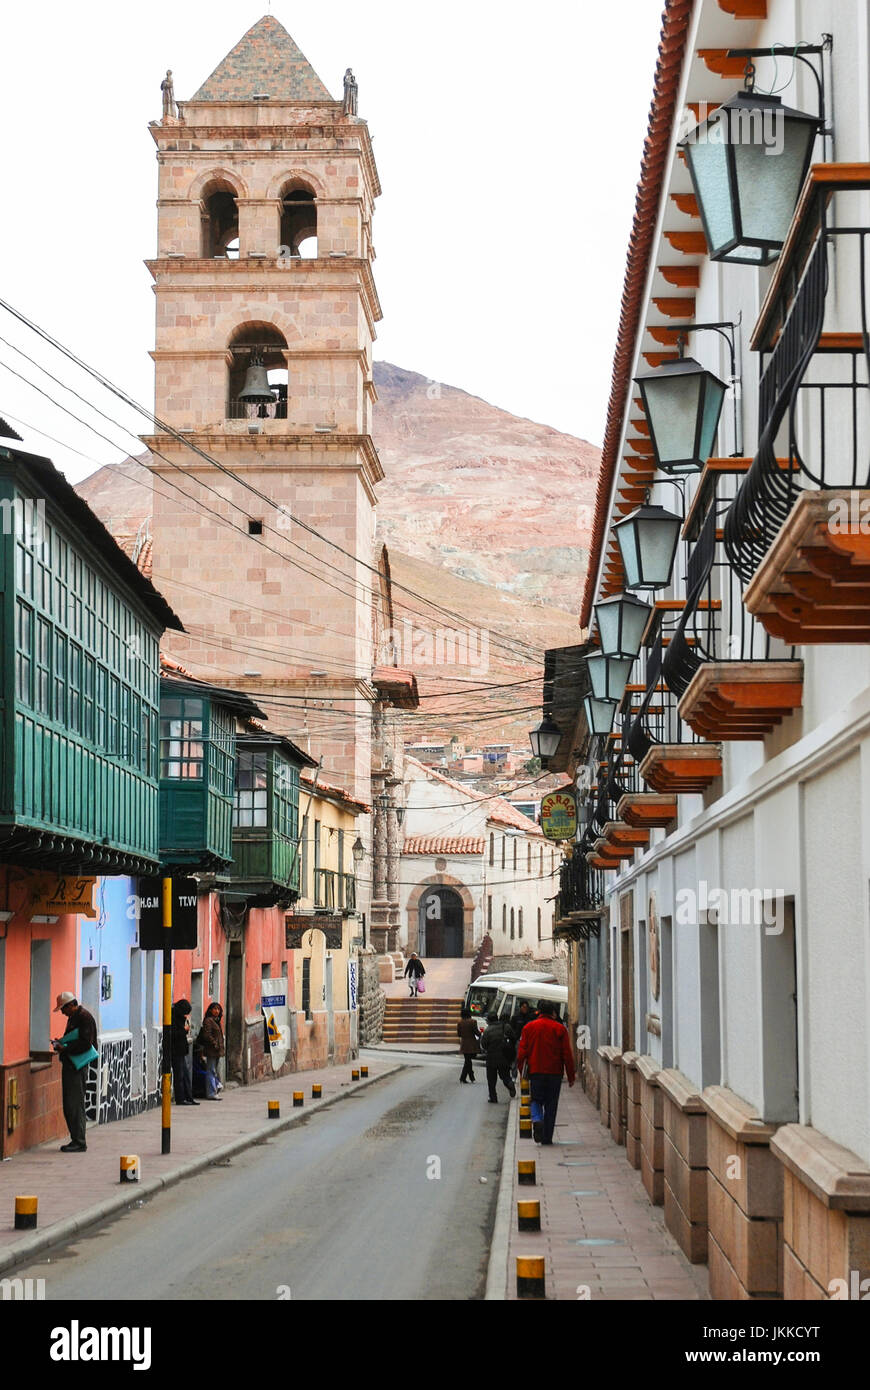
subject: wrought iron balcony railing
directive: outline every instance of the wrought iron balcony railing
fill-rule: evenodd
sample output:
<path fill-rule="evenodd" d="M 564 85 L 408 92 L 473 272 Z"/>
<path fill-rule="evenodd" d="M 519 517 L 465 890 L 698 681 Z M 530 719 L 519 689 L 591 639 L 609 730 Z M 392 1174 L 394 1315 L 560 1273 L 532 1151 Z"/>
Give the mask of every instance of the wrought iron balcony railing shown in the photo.
<path fill-rule="evenodd" d="M 575 852 L 571 859 L 564 861 L 560 868 L 560 879 L 556 915 L 557 924 L 574 913 L 597 912 L 604 906 L 604 872 L 588 865 L 583 853 Z"/>
<path fill-rule="evenodd" d="M 752 347 L 768 356 L 760 380 L 758 444 L 754 459 L 724 520 L 724 543 L 729 563 L 748 586 L 804 493 L 818 490 L 868 489 L 870 480 L 867 443 L 870 421 L 870 342 L 868 335 L 867 264 L 869 226 L 833 225 L 832 198 L 870 188 L 870 165 L 828 165 L 813 166 L 753 337 Z M 851 318 L 846 331 L 830 330 L 827 321 L 843 311 Z M 774 622 L 768 629 L 787 636 L 788 625 Z M 785 618 L 790 610 L 773 604 Z"/>

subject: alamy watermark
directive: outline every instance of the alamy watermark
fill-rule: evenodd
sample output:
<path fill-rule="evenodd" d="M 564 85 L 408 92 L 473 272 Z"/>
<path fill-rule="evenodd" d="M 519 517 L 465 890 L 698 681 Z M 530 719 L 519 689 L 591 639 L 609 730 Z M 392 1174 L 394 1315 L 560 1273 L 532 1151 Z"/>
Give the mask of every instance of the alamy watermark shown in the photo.
<path fill-rule="evenodd" d="M 870 535 L 870 491 L 851 489 L 847 495 L 830 498 L 828 505 L 828 520 L 827 529 L 830 534 Z"/>
<path fill-rule="evenodd" d="M 461 667 L 478 674 L 486 674 L 489 669 L 489 634 L 488 629 L 440 627 L 430 629 L 416 625 L 409 619 L 404 619 L 401 625 L 385 630 L 380 639 L 378 655 L 379 663 L 409 669 L 443 666 Z"/>
<path fill-rule="evenodd" d="M 696 110 L 687 107 L 682 110 L 678 122 L 678 141 L 693 144 L 760 146 L 766 156 L 778 156 L 783 152 L 785 133 L 784 114 L 782 108 L 736 107 L 725 110 L 713 104 L 699 102 Z"/>
<path fill-rule="evenodd" d="M 758 888 L 726 888 L 709 885 L 706 880 L 700 880 L 697 888 L 684 888 L 677 891 L 675 903 L 675 920 L 678 925 L 696 924 L 703 919 L 712 925 L 721 926 L 763 927 L 766 935 L 781 935 L 785 924 L 785 893 L 783 889 L 769 890 Z"/>
<path fill-rule="evenodd" d="M 0 529 L 4 535 L 14 535 L 30 548 L 42 545 L 45 539 L 45 499 L 15 497 L 0 499 Z"/>

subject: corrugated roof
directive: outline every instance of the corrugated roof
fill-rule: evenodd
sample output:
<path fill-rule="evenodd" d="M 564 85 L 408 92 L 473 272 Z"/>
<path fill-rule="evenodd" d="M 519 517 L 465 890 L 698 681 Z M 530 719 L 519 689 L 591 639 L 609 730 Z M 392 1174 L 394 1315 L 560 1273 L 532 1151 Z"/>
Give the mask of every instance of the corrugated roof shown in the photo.
<path fill-rule="evenodd" d="M 266 95 L 272 100 L 300 100 L 333 101 L 331 94 L 290 35 L 273 15 L 266 14 L 252 26 L 218 65 L 192 98 L 192 102 L 231 101 L 251 101 L 256 96 Z"/>
<path fill-rule="evenodd" d="M 412 855 L 483 855 L 485 848 L 485 837 L 467 836 L 416 836 L 406 838 L 402 847 L 402 853 Z"/>

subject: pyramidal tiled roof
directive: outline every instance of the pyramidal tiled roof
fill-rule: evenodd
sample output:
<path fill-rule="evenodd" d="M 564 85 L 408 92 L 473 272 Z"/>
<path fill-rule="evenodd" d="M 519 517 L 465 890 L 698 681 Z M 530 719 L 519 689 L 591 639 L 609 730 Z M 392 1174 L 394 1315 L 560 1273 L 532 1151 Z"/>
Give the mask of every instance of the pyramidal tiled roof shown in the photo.
<path fill-rule="evenodd" d="M 267 14 L 254 24 L 220 63 L 195 94 L 191 101 L 251 101 L 255 95 L 267 94 L 273 100 L 333 100 L 332 96 L 290 35 L 273 15 Z"/>

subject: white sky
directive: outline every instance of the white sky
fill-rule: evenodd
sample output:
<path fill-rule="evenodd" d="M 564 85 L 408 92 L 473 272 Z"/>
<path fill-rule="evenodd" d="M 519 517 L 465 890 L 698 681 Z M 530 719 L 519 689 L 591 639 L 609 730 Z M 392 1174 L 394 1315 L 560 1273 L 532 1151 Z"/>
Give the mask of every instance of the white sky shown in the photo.
<path fill-rule="evenodd" d="M 384 313 L 374 355 L 469 391 L 507 409 L 601 444 L 628 237 L 651 96 L 662 0 L 537 0 L 443 0 L 429 7 L 406 0 L 338 0 L 299 7 L 275 0 L 272 7 L 335 97 L 348 64 L 358 77 L 360 115 L 368 119 L 384 191 L 374 218 L 375 274 Z M 148 407 L 152 404 L 153 295 L 144 262 L 156 244 L 156 162 L 147 123 L 161 115 L 160 80 L 171 66 L 178 100 L 187 99 L 264 10 L 265 2 L 154 0 L 145 8 L 95 0 L 85 3 L 7 4 L 0 26 L 0 113 L 4 135 L 0 294 Z M 87 414 L 114 442 L 105 444 L 0 367 L 0 411 L 47 432 L 94 462 L 32 435 L 27 440 L 51 455 L 74 481 L 133 448 L 129 436 Z M 0 311 L 0 336 L 20 346 L 137 433 L 148 427 Z M 53 392 L 56 388 L 0 341 L 0 359 Z"/>

